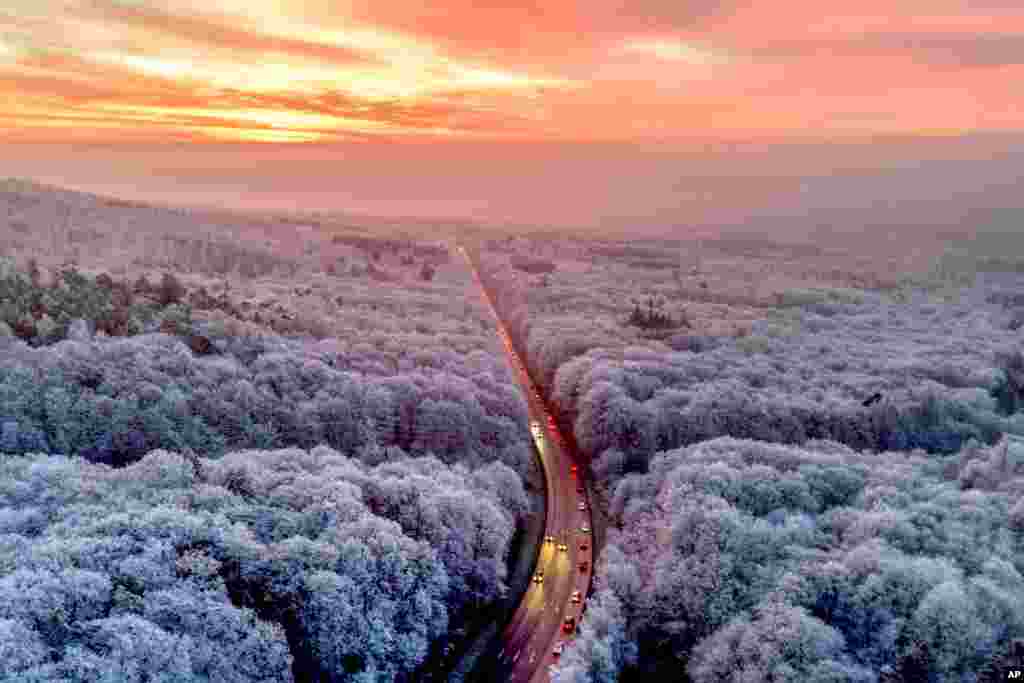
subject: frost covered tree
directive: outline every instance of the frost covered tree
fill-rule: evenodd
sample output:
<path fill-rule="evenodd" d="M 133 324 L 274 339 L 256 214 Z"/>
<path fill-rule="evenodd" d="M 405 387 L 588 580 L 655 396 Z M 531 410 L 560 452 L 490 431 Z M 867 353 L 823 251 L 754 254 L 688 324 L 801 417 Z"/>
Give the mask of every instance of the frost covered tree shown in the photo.
<path fill-rule="evenodd" d="M 519 476 L 498 462 L 476 471 L 430 459 L 397 458 L 374 468 L 322 445 L 309 451 L 299 449 L 238 451 L 213 459 L 156 450 L 119 469 L 61 456 L 0 457 L 0 654 L 4 680 L 159 680 L 284 681 L 298 679 L 353 681 L 404 678 L 423 666 L 430 651 L 474 610 L 489 606 L 504 593 L 506 554 L 524 502 Z"/>
<path fill-rule="evenodd" d="M 190 449 L 202 455 L 220 455 L 229 449 L 330 446 L 351 454 L 364 454 L 375 463 L 399 453 L 435 454 L 449 462 L 463 462 L 473 467 L 498 459 L 525 474 L 530 462 L 521 451 L 529 444 L 525 403 L 508 384 L 503 367 L 484 351 L 464 357 L 449 352 L 417 353 L 425 365 L 404 371 L 375 346 L 341 354 L 332 342 L 312 344 L 273 337 L 229 341 L 218 356 L 197 356 L 178 339 L 162 333 L 117 340 L 70 340 L 0 358 L 0 392 L 4 407 L 0 420 L 0 449 L 7 453 L 55 452 L 121 467 L 153 449 Z M 372 361 L 373 372 L 349 369 Z"/>
<path fill-rule="evenodd" d="M 619 601 L 626 637 L 638 653 L 631 663 L 611 659 L 582 641 L 570 646 L 562 661 L 585 682 L 601 662 L 616 661 L 619 679 L 668 677 L 686 666 L 692 680 L 961 680 L 1010 655 L 1010 643 L 1023 637 L 1024 543 L 1016 525 L 1017 497 L 1024 488 L 1024 474 L 1016 465 L 1016 440 L 1008 437 L 991 447 L 974 441 L 953 456 L 935 457 L 923 451 L 864 453 L 835 442 L 814 441 L 799 447 L 726 437 L 655 455 L 646 471 L 625 474 L 613 490 L 609 508 L 614 526 L 594 583 Z"/>
<path fill-rule="evenodd" d="M 798 607 L 768 600 L 755 608 L 752 615 L 739 617 L 698 645 L 687 668 L 690 677 L 696 683 L 708 683 L 731 680 L 770 680 L 791 683 L 802 681 L 826 682 L 839 681 L 868 683 L 877 679 L 868 671 L 851 664 L 845 653 L 845 643 L 840 633 Z"/>

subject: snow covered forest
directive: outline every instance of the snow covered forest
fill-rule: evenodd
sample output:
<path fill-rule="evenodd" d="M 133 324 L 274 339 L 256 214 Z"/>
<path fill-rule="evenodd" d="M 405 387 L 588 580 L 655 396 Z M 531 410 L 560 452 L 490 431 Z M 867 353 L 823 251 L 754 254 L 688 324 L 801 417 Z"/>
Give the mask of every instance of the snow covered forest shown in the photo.
<path fill-rule="evenodd" d="M 527 409 L 469 270 L 446 246 L 398 225 L 364 227 L 341 215 L 247 216 L 165 209 L 7 180 L 0 192 L 0 681 L 434 681 L 471 636 L 466 627 L 506 595 L 519 533 L 540 505 Z M 690 681 L 968 682 L 989 680 L 1024 642 L 1024 265 L 1011 235 L 975 235 L 970 243 L 921 242 L 912 254 L 882 254 L 737 236 L 684 241 L 495 236 L 462 231 L 472 257 L 532 375 L 590 469 L 596 512 L 609 522 L 607 537 L 595 533 L 595 575 L 583 620 L 552 672 L 559 683 Z"/>
<path fill-rule="evenodd" d="M 1011 654 L 1011 643 L 1024 635 L 1024 442 L 1007 438 L 991 448 L 973 442 L 955 455 L 940 457 L 922 451 L 866 453 L 832 442 L 809 442 L 799 447 L 723 437 L 657 455 L 644 473 L 627 475 L 614 490 L 610 511 L 620 527 L 603 556 L 596 593 L 577 641 L 562 658 L 560 681 L 668 680 L 685 670 L 694 683 L 734 680 L 827 681 L 953 681 L 994 680 Z"/>
<path fill-rule="evenodd" d="M 526 413 L 469 272 L 449 264 L 445 249 L 404 238 L 331 238 L 291 263 L 249 268 L 247 250 L 227 255 L 239 262 L 224 271 L 204 271 L 188 240 L 154 239 L 172 251 L 140 258 L 104 252 L 103 245 L 118 216 L 140 213 L 174 234 L 187 234 L 188 214 L 8 184 L 8 226 L 64 213 L 95 238 L 82 253 L 58 259 L 15 229 L 0 275 L 0 680 L 412 681 L 425 679 L 459 642 L 467 619 L 504 596 L 513 536 L 533 506 L 524 484 L 534 465 Z"/>
<path fill-rule="evenodd" d="M 413 348 L 406 354 L 389 355 L 388 349 L 358 341 L 288 339 L 275 336 L 214 338 L 216 353 L 196 354 L 178 336 L 157 332 L 122 338 L 93 339 L 83 323 L 82 336 L 35 348 L 11 337 L 0 340 L 5 349 L 0 366 L 0 392 L 4 405 L 3 448 L 8 453 L 46 452 L 78 455 L 90 461 L 119 466 L 132 462 L 154 448 L 189 449 L 209 456 L 243 448 L 310 447 L 324 443 L 374 465 L 390 458 L 433 454 L 449 463 L 478 467 L 497 460 L 524 474 L 531 459 L 523 435 L 527 421 L 524 403 L 510 384 L 501 361 L 481 350 L 462 355 L 447 349 Z"/>
<path fill-rule="evenodd" d="M 0 646 L 3 680 L 167 680 L 278 681 L 301 680 L 407 680 L 462 612 L 488 603 L 502 591 L 509 538 L 527 501 L 517 476 L 499 463 L 473 470 L 461 465 L 449 466 L 432 457 L 398 459 L 372 467 L 323 445 L 312 449 L 240 450 L 212 460 L 155 449 L 128 467 L 113 468 L 63 456 L 39 454 L 0 460 L 0 509 L 4 510 L 0 550 Z"/>
<path fill-rule="evenodd" d="M 532 372 L 590 464 L 611 526 L 581 634 L 555 667 L 560 683 L 675 680 L 684 670 L 691 681 L 973 681 L 994 674 L 1024 636 L 1024 503 L 1024 440 L 1024 355 L 1024 263 L 927 243 L 919 270 L 895 280 L 891 262 L 796 245 L 752 245 L 741 240 L 674 245 L 643 241 L 571 243 L 489 240 L 477 252 L 482 271 Z"/>

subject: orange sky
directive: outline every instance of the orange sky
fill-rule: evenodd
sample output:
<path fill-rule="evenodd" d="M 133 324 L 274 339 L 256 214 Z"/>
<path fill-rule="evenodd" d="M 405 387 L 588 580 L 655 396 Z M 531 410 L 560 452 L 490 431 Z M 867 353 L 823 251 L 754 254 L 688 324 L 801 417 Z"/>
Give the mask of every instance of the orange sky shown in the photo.
<path fill-rule="evenodd" d="M 0 11 L 0 136 L 24 142 L 225 142 L 328 143 L 371 140 L 662 141 L 677 139 L 808 137 L 831 139 L 877 134 L 948 135 L 1024 129 L 1020 83 L 1024 83 L 1024 10 L 1019 0 L 631 0 L 434 0 L 314 0 L 5 0 Z"/>

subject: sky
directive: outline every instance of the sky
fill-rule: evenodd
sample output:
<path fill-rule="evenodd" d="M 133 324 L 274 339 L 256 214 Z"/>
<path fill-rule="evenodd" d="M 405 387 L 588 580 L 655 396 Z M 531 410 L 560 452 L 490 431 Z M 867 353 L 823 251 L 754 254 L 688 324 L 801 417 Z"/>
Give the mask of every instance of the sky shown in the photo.
<path fill-rule="evenodd" d="M 93 190 L 229 205 L 310 206 L 364 211 L 578 222 L 610 217 L 683 215 L 712 200 L 706 186 L 680 184 L 680 177 L 699 178 L 702 166 L 723 161 L 737 181 L 716 177 L 714 194 L 751 207 L 781 188 L 807 187 L 801 179 L 831 177 L 851 154 L 859 166 L 926 163 L 935 146 L 968 161 L 991 150 L 993 138 L 1017 142 L 1024 126 L 1024 8 L 1018 0 L 497 0 L 217 0 L 6 0 L 0 8 L 0 172 Z M 766 149 L 748 174 L 740 148 Z"/>

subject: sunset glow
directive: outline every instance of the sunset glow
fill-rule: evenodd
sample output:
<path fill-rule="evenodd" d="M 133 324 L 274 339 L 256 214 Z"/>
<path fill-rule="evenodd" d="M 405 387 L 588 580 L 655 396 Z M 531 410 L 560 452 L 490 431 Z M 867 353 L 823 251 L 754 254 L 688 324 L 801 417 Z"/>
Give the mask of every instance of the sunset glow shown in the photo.
<path fill-rule="evenodd" d="M 137 139 L 147 138 L 139 125 L 159 124 L 150 131 L 157 141 L 169 130 L 196 140 L 322 141 L 344 133 L 408 137 L 453 136 L 550 140 L 626 140 L 649 137 L 830 136 L 900 133 L 1018 131 L 1024 124 L 1013 84 L 1024 78 L 1024 14 L 1005 3 L 969 3 L 964 0 L 901 3 L 899 10 L 879 0 L 858 4 L 856 13 L 842 2 L 724 3 L 711 13 L 657 0 L 644 0 L 625 14 L 597 6 L 553 3 L 485 8 L 463 0 L 448 0 L 450 7 L 426 8 L 405 3 L 284 3 L 269 1 L 218 3 L 219 14 L 192 0 L 44 0 L 33 4 L 17 0 L 0 12 L 0 119 L 3 129 L 54 141 L 73 122 L 107 141 L 119 127 Z"/>
<path fill-rule="evenodd" d="M 688 63 L 693 64 L 709 64 L 727 61 L 726 56 L 696 45 L 677 40 L 651 39 L 653 40 L 626 41 L 620 48 L 621 54 L 628 54 L 632 53 L 649 55 L 662 60 Z"/>

